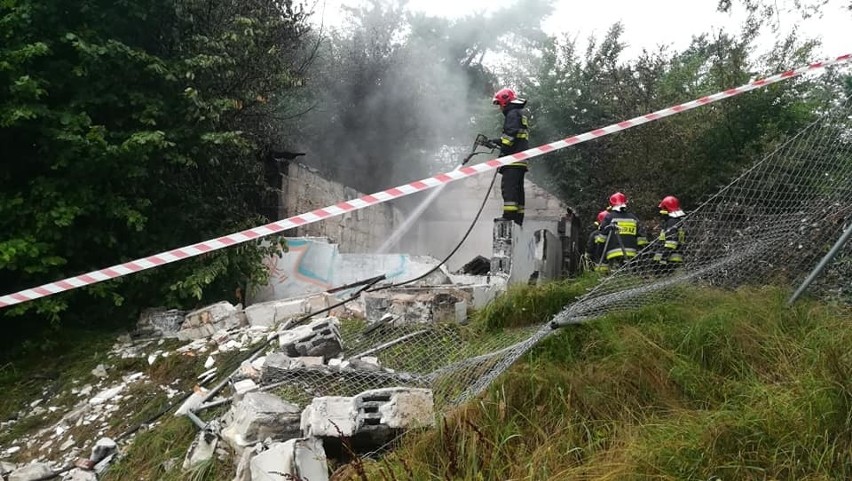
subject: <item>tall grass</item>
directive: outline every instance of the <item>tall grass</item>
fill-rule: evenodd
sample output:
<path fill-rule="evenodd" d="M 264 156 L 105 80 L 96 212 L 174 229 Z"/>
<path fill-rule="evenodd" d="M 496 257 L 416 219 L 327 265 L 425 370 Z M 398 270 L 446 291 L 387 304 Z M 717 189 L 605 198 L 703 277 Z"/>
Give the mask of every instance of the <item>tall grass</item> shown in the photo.
<path fill-rule="evenodd" d="M 443 419 L 438 429 L 408 436 L 397 451 L 380 463 L 367 464 L 371 479 L 512 480 L 705 480 L 715 476 L 725 480 L 817 480 L 852 479 L 852 328 L 852 312 L 842 307 L 806 302 L 787 310 L 783 288 L 747 288 L 733 293 L 709 289 L 672 291 L 679 297 L 632 312 L 569 328 L 543 342 L 501 378 L 482 397 Z M 515 324 L 521 318 L 505 310 Z"/>
<path fill-rule="evenodd" d="M 521 285 L 511 286 L 508 291 L 472 315 L 472 327 L 486 331 L 545 323 L 566 306 L 584 294 L 598 282 L 599 276 L 595 274 L 586 274 L 578 279 L 545 283 L 539 286 Z"/>

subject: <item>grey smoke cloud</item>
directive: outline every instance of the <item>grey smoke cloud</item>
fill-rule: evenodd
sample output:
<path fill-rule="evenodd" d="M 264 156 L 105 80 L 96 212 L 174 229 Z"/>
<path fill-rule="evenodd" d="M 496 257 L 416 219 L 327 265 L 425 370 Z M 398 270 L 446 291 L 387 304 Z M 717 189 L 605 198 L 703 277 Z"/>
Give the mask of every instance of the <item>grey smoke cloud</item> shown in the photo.
<path fill-rule="evenodd" d="M 321 46 L 312 76 L 319 105 L 306 121 L 305 149 L 310 153 L 307 162 L 319 166 L 337 180 L 363 191 L 372 192 L 454 167 L 479 131 L 496 136 L 500 116 L 489 103 L 490 96 L 498 85 L 498 77 L 481 64 L 485 53 L 512 48 L 514 37 L 542 35 L 539 28 L 542 19 L 550 10 L 550 0 L 528 0 L 495 11 L 489 15 L 450 20 L 410 14 L 405 11 L 405 2 L 397 0 L 368 0 L 363 8 L 349 8 L 347 25 L 331 33 Z"/>

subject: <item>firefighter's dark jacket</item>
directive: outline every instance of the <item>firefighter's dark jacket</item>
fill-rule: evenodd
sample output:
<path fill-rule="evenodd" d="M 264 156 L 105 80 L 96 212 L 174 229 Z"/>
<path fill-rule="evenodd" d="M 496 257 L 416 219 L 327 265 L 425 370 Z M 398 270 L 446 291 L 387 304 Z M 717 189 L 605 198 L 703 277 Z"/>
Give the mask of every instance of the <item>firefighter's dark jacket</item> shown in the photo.
<path fill-rule="evenodd" d="M 666 260 L 670 262 L 683 262 L 683 245 L 685 241 L 685 233 L 682 222 L 682 218 L 668 217 L 663 218 L 661 225 L 661 230 L 659 238 L 662 244 L 660 255 L 656 256 L 658 260 Z"/>
<path fill-rule="evenodd" d="M 511 102 L 503 109 L 504 121 L 501 138 L 497 139 L 501 150 L 501 156 L 509 155 L 529 149 L 529 113 L 525 106 L 527 101 L 516 101 Z M 526 160 L 512 163 L 511 166 L 526 167 Z"/>
<path fill-rule="evenodd" d="M 607 215 L 601 224 L 600 230 L 607 236 L 606 249 L 604 256 L 606 260 L 624 257 L 625 255 L 629 258 L 635 257 L 639 251 L 638 239 L 640 232 L 639 219 L 632 212 L 612 210 Z"/>
<path fill-rule="evenodd" d="M 600 262 L 602 254 L 602 250 L 604 246 L 606 237 L 597 227 L 588 237 L 586 248 L 586 252 L 592 261 L 596 263 Z"/>

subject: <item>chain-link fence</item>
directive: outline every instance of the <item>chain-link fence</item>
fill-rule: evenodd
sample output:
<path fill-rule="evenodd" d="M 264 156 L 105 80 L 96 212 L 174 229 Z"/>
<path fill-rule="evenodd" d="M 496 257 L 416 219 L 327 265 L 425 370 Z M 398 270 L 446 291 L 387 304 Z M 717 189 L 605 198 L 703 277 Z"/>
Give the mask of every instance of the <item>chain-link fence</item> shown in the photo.
<path fill-rule="evenodd" d="M 654 239 L 627 262 L 616 266 L 594 289 L 562 311 L 549 324 L 515 329 L 487 329 L 461 325 L 344 326 L 343 341 L 349 362 L 341 366 L 286 370 L 274 384 L 277 394 L 303 405 L 316 395 L 354 395 L 364 390 L 394 386 L 430 387 L 434 390 L 437 409 L 444 409 L 472 398 L 540 340 L 554 332 L 554 326 L 584 322 L 612 312 L 631 309 L 668 298 L 673 287 L 687 283 L 731 288 L 749 283 L 798 282 L 814 267 L 840 235 L 852 211 L 852 118 L 848 101 L 828 109 L 819 119 L 778 147 L 692 211 L 669 222 L 668 234 Z M 817 287 L 836 291 L 850 263 L 843 257 L 833 264 Z M 358 358 L 365 356 L 377 357 L 382 367 L 358 365 Z M 608 245 L 624 246 L 617 240 L 618 231 L 609 231 Z"/>
<path fill-rule="evenodd" d="M 815 266 L 841 234 L 852 210 L 852 120 L 849 102 L 829 108 L 819 119 L 785 142 L 691 212 L 681 218 L 668 239 L 657 238 L 634 259 L 618 269 L 587 295 L 557 316 L 556 322 L 562 324 L 578 322 L 617 310 L 633 308 L 666 298 L 668 287 L 688 282 L 724 287 L 734 287 L 750 283 L 782 282 L 793 283 L 800 281 Z M 680 263 L 659 263 L 659 257 L 670 255 L 667 240 L 678 236 L 681 230 L 684 237 L 677 247 L 684 260 Z"/>

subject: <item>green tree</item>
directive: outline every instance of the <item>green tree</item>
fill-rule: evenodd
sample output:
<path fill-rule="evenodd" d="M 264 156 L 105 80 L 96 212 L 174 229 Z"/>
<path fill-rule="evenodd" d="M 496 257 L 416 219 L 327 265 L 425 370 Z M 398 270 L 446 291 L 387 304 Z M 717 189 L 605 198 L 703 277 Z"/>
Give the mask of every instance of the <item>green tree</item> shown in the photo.
<path fill-rule="evenodd" d="M 299 88 L 307 15 L 290 1 L 259 0 L 214 2 L 149 0 L 137 1 L 77 0 L 59 3 L 42 0 L 11 0 L 0 3 L 0 183 L 0 290 L 7 293 L 259 224 L 264 183 L 260 154 L 273 143 L 281 141 L 289 125 L 271 120 L 296 107 L 286 99 Z M 220 297 L 244 278 L 262 276 L 261 257 L 266 249 L 246 245 L 3 310 L 0 315 L 22 328 L 40 328 L 46 320 L 79 321 L 94 325 L 153 304 L 191 305 L 209 296 Z"/>
<path fill-rule="evenodd" d="M 532 163 L 533 178 L 558 193 L 589 220 L 606 205 L 608 195 L 618 190 L 628 193 L 634 209 L 647 219 L 654 218 L 658 201 L 665 195 L 676 194 L 689 208 L 730 180 L 741 169 L 770 152 L 782 140 L 810 122 L 831 99 L 836 97 L 838 79 L 828 76 L 820 79 L 789 81 L 573 147 L 546 156 Z M 757 61 L 750 60 L 756 26 L 750 25 L 738 36 L 722 33 L 713 37 L 697 36 L 686 50 L 673 53 L 666 49 L 643 52 L 635 61 L 622 61 L 621 26 L 616 24 L 600 42 L 593 41 L 582 57 L 570 41 L 553 39 L 545 44 L 536 70 L 518 73 L 521 90 L 531 99 L 533 145 L 577 134 L 746 83 L 751 79 L 802 64 L 810 55 L 815 43 L 791 38 Z"/>

